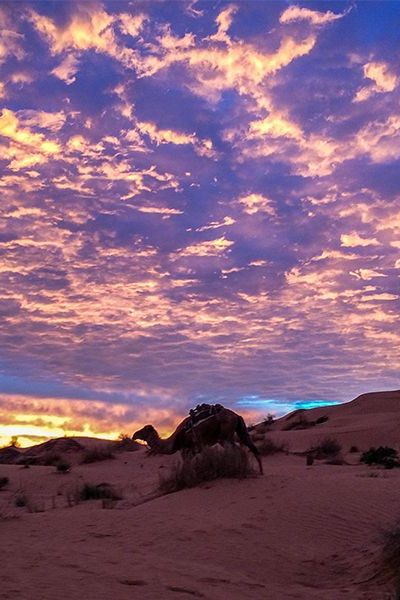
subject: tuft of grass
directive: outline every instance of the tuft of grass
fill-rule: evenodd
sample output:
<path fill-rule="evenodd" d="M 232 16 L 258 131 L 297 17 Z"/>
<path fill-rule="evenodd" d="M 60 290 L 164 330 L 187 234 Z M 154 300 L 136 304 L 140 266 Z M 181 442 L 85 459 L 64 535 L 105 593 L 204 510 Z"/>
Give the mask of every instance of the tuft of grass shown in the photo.
<path fill-rule="evenodd" d="M 263 436 L 262 442 L 256 444 L 260 454 L 265 456 L 272 455 L 278 453 L 288 453 L 288 447 L 286 443 L 280 442 L 275 442 L 270 438 Z"/>
<path fill-rule="evenodd" d="M 7 486 L 9 482 L 9 478 L 5 476 L 1 477 L 0 478 L 0 490 L 6 486 Z"/>
<path fill-rule="evenodd" d="M 221 448 L 217 447 L 209 447 L 193 457 L 184 457 L 181 462 L 176 463 L 167 475 L 161 475 L 159 483 L 159 492 L 166 494 L 197 486 L 205 482 L 223 478 L 235 478 L 242 479 L 255 474 L 250 464 L 249 455 L 243 448 L 234 446 Z"/>
<path fill-rule="evenodd" d="M 368 465 L 380 465 L 388 469 L 396 467 L 400 467 L 400 464 L 397 451 L 393 448 L 385 446 L 386 447 L 380 446 L 378 448 L 372 447 L 361 455 L 360 461 Z"/>
<path fill-rule="evenodd" d="M 316 459 L 320 460 L 323 459 L 330 459 L 339 456 L 341 452 L 342 448 L 338 441 L 334 438 L 326 437 L 320 441 L 318 445 L 312 447 L 307 450 L 307 454 L 312 456 Z"/>
<path fill-rule="evenodd" d="M 96 485 L 85 483 L 81 489 L 79 495 L 79 499 L 83 501 L 95 499 L 101 499 L 120 500 L 122 497 L 110 484 L 106 483 L 94 484 Z"/>
<path fill-rule="evenodd" d="M 88 464 L 105 460 L 114 459 L 115 457 L 111 450 L 108 448 L 95 447 L 86 451 L 83 456 L 82 461 L 83 464 Z"/>

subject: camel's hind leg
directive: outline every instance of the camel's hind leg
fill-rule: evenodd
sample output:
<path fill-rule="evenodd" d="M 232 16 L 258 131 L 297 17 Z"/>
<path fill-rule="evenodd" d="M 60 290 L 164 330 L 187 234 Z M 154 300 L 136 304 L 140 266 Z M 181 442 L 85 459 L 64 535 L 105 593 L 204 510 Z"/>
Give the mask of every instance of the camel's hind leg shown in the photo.
<path fill-rule="evenodd" d="M 242 417 L 239 417 L 238 423 L 237 425 L 236 432 L 239 438 L 241 443 L 247 447 L 253 454 L 258 464 L 259 468 L 260 474 L 263 474 L 263 467 L 259 450 L 255 445 L 251 439 L 244 421 Z"/>

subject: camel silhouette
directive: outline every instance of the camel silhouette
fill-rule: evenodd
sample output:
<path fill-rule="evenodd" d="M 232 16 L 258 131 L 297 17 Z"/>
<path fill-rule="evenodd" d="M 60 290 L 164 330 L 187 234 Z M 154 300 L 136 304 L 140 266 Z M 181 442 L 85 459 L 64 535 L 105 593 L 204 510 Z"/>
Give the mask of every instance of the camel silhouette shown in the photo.
<path fill-rule="evenodd" d="M 173 454 L 179 451 L 183 454 L 187 454 L 201 452 L 204 447 L 218 444 L 235 444 L 235 438 L 250 450 L 256 459 L 262 475 L 263 469 L 259 451 L 252 441 L 243 418 L 232 410 L 220 406 L 218 410 L 210 414 L 205 418 L 197 422 L 193 421 L 193 416 L 186 417 L 177 427 L 169 438 L 162 439 L 153 425 L 147 425 L 133 434 L 132 439 L 145 441 L 149 446 L 151 453 L 162 454 Z"/>

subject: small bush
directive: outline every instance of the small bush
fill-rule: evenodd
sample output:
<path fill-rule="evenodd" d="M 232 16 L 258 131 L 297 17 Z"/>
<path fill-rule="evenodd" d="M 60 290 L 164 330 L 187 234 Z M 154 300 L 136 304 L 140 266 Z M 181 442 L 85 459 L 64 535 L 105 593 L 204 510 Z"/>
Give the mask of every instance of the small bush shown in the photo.
<path fill-rule="evenodd" d="M 275 420 L 274 414 L 268 413 L 266 417 L 262 420 L 262 424 L 264 425 L 271 426 L 274 424 Z"/>
<path fill-rule="evenodd" d="M 359 448 L 357 446 L 353 445 L 352 447 L 351 445 L 349 452 L 352 453 L 357 453 L 359 452 Z"/>
<path fill-rule="evenodd" d="M 325 438 L 316 446 L 311 447 L 307 452 L 307 454 L 311 454 L 315 459 L 325 459 L 335 457 L 339 455 L 342 449 L 341 445 L 337 441 L 336 439 L 327 437 Z"/>
<path fill-rule="evenodd" d="M 95 448 L 86 451 L 83 457 L 82 462 L 84 464 L 88 464 L 92 463 L 111 459 L 115 458 L 111 450 L 108 448 L 95 447 Z"/>
<path fill-rule="evenodd" d="M 56 468 L 57 472 L 62 473 L 66 473 L 70 471 L 71 467 L 70 463 L 64 460 L 59 460 L 57 464 L 56 463 Z"/>
<path fill-rule="evenodd" d="M 222 478 L 237 478 L 241 479 L 255 474 L 250 464 L 248 453 L 241 447 L 222 448 L 214 447 L 209 447 L 193 457 L 186 457 L 180 462 L 175 464 L 168 475 L 160 477 L 159 490 L 163 493 L 170 493 L 181 490 L 185 488 L 192 488 L 204 482 Z"/>
<path fill-rule="evenodd" d="M 400 463 L 398 459 L 398 455 L 397 451 L 393 448 L 385 446 L 386 447 L 381 446 L 377 448 L 372 447 L 361 455 L 360 461 L 368 465 L 379 465 L 383 466 L 388 469 L 396 467 L 400 467 Z"/>
<path fill-rule="evenodd" d="M 263 437 L 262 441 L 261 443 L 257 443 L 257 447 L 261 455 L 265 456 L 283 452 L 287 453 L 288 449 L 287 444 L 283 443 L 284 442 L 279 443 L 275 442 L 271 439 L 267 437 Z"/>
<path fill-rule="evenodd" d="M 28 498 L 25 493 L 21 492 L 20 492 L 16 495 L 15 500 L 15 506 L 19 507 L 23 507 L 27 506 L 28 502 Z"/>
<path fill-rule="evenodd" d="M 0 490 L 6 486 L 9 482 L 9 478 L 4 476 L 5 477 L 0 477 Z"/>
<path fill-rule="evenodd" d="M 115 489 L 111 485 L 107 483 L 101 483 L 96 485 L 90 484 L 85 484 L 80 491 L 79 499 L 84 501 L 88 500 L 97 499 L 104 499 L 119 500 L 121 499 L 121 495 L 117 493 Z"/>

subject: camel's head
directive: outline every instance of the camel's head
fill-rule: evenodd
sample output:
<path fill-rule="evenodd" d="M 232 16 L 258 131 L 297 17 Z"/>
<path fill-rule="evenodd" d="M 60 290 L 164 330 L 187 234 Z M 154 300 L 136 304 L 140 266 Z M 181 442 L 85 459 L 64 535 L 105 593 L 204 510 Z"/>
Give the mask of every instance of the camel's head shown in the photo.
<path fill-rule="evenodd" d="M 133 441 L 138 440 L 146 441 L 146 442 L 152 437 L 154 437 L 154 433 L 156 433 L 154 427 L 151 425 L 146 425 L 141 429 L 137 431 L 133 434 L 132 439 Z"/>

